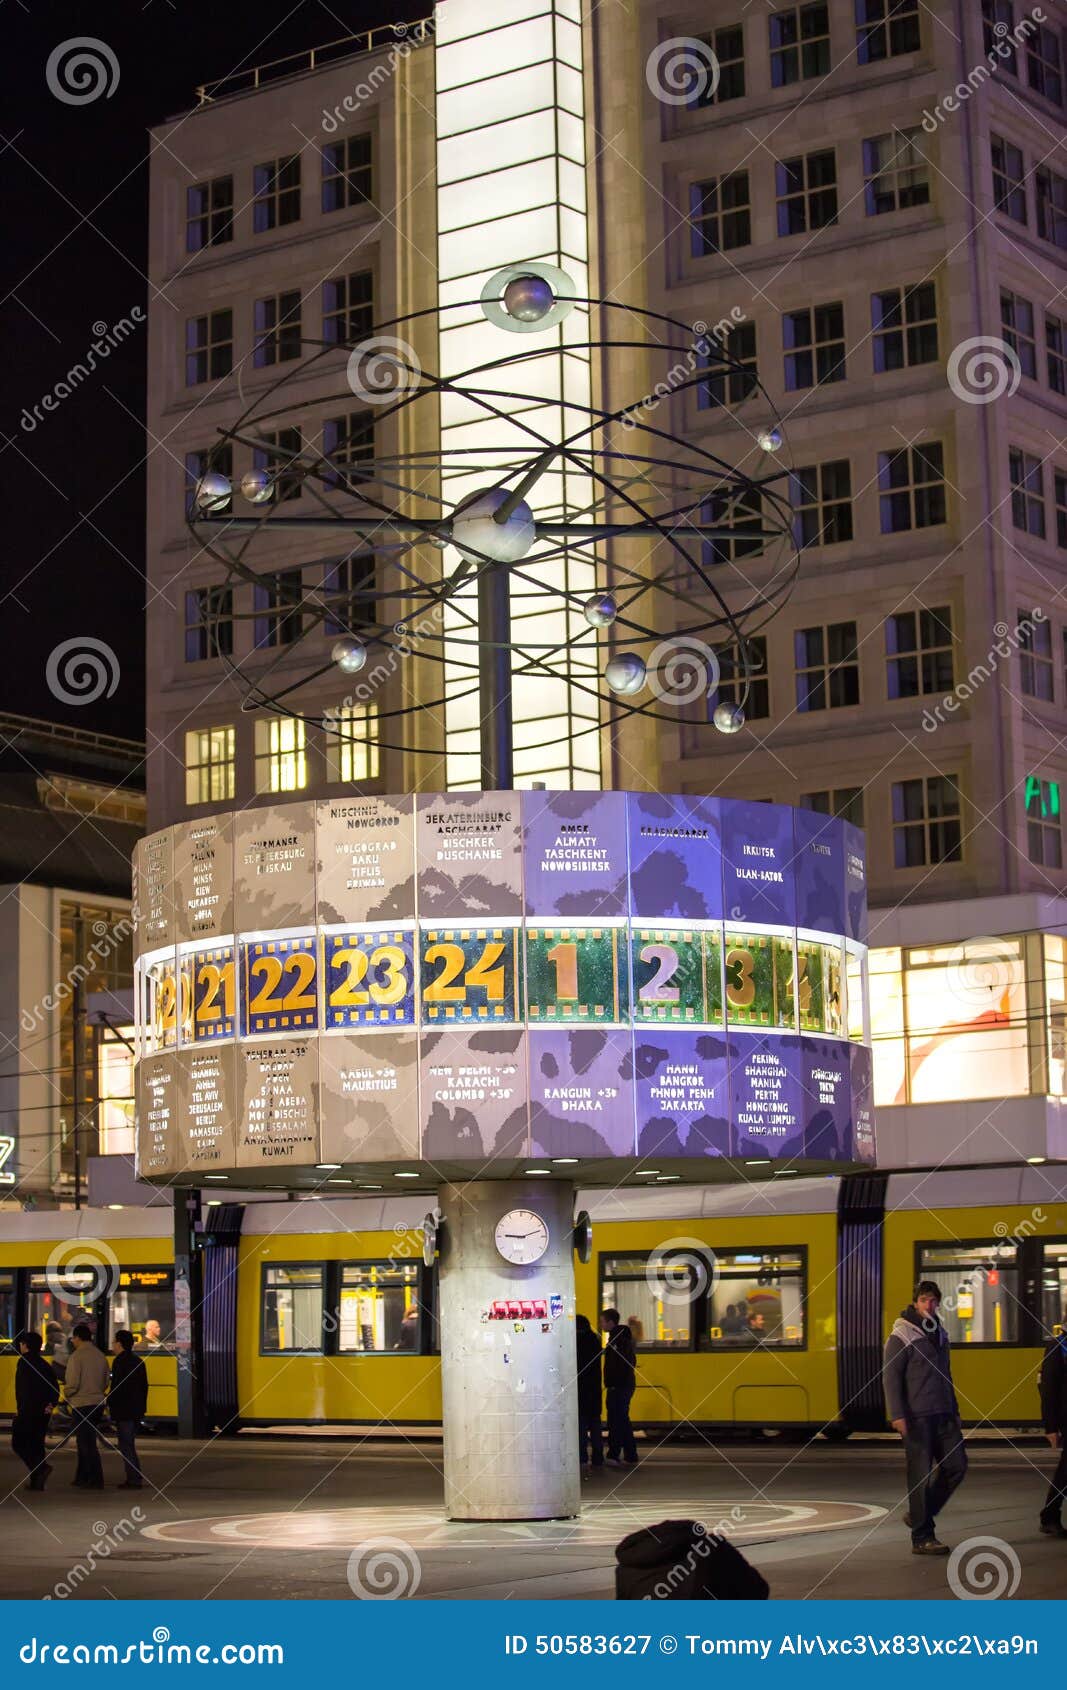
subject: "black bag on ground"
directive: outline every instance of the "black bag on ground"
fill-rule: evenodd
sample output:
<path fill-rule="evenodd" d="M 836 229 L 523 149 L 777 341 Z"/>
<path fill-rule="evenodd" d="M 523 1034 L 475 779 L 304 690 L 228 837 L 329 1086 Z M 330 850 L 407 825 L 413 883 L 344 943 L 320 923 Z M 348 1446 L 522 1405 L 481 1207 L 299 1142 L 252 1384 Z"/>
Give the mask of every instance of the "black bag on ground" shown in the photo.
<path fill-rule="evenodd" d="M 616 1599 L 736 1600 L 769 1598 L 769 1584 L 729 1540 L 718 1534 L 709 1534 L 699 1522 L 688 1520 L 669 1520 L 628 1535 L 616 1548 Z"/>

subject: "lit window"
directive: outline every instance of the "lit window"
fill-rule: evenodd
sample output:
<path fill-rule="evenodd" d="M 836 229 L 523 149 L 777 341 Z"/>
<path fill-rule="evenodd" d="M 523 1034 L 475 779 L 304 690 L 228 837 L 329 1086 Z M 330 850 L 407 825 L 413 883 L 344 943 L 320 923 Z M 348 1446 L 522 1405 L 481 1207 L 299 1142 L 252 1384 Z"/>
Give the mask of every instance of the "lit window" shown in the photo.
<path fill-rule="evenodd" d="M 992 58 L 995 68 L 1004 70 L 1013 75 L 1018 75 L 1017 55 L 1014 42 L 1011 38 L 1015 26 L 1014 11 L 1014 0 L 982 0 L 984 51 Z"/>
<path fill-rule="evenodd" d="M 185 596 L 185 661 L 192 662 L 233 654 L 233 600 L 232 589 L 219 586 L 187 590 Z"/>
<path fill-rule="evenodd" d="M 785 386 L 787 391 L 796 391 L 845 379 L 846 367 L 843 304 L 831 303 L 783 314 L 783 331 Z"/>
<path fill-rule="evenodd" d="M 1020 663 L 1020 690 L 1024 695 L 1048 702 L 1054 700 L 1054 688 L 1051 623 L 1045 617 L 1038 615 L 1032 610 L 1020 609 L 1017 614 L 1016 638 Z"/>
<path fill-rule="evenodd" d="M 233 239 L 233 176 L 225 176 L 186 188 L 186 250 L 191 253 L 228 242 Z"/>
<path fill-rule="evenodd" d="M 860 64 L 866 64 L 917 51 L 921 45 L 919 0 L 856 0 L 857 54 Z"/>
<path fill-rule="evenodd" d="M 850 468 L 848 460 L 840 460 L 818 465 L 799 468 L 791 474 L 789 484 L 790 501 L 794 511 L 794 540 L 798 549 L 848 542 L 853 538 Z"/>
<path fill-rule="evenodd" d="M 913 286 L 880 291 L 871 296 L 873 341 L 873 366 L 875 373 L 883 373 L 938 360 L 937 294 L 934 283 L 923 283 Z"/>
<path fill-rule="evenodd" d="M 772 86 L 776 88 L 794 84 L 799 81 L 828 75 L 831 67 L 830 52 L 829 8 L 826 3 L 795 5 L 773 13 L 770 18 L 770 37 Z"/>
<path fill-rule="evenodd" d="M 188 805 L 223 802 L 235 796 L 235 731 L 232 726 L 189 730 L 185 736 L 186 799 Z"/>
<path fill-rule="evenodd" d="M 872 216 L 928 205 L 930 201 L 930 172 L 921 148 L 921 129 L 895 131 L 863 141 L 863 156 L 866 214 Z"/>
<path fill-rule="evenodd" d="M 831 148 L 777 163 L 775 167 L 778 235 L 789 236 L 816 230 L 836 223 L 838 211 L 835 154 Z"/>
<path fill-rule="evenodd" d="M 1058 869 L 1062 867 L 1062 847 L 1060 811 L 1060 788 L 1057 782 L 1047 781 L 1035 776 L 1027 776 L 1024 795 L 1029 859 L 1034 864 Z"/>
<path fill-rule="evenodd" d="M 1007 345 L 1015 351 L 1023 374 L 1033 379 L 1037 379 L 1037 350 L 1034 311 L 1032 303 L 1009 291 L 1001 289 L 1001 320 L 1003 337 Z"/>
<path fill-rule="evenodd" d="M 142 1355 L 173 1352 L 175 1338 L 174 1271 L 172 1267 L 124 1268 L 120 1271 L 117 1288 L 113 1291 L 108 1304 L 109 1339 L 113 1345 L 116 1331 L 124 1329 L 133 1333 L 136 1353 Z"/>
<path fill-rule="evenodd" d="M 0 1347 L 7 1349 L 13 1346 L 16 1333 L 16 1316 L 18 1301 L 18 1290 L 16 1273 L 12 1270 L 0 1271 Z M 4 1171 L 10 1171 L 10 1166 Z"/>
<path fill-rule="evenodd" d="M 1056 30 L 1040 24 L 1028 38 L 1026 49 L 1029 87 L 1057 105 L 1062 105 L 1063 97 L 1062 54 L 1059 36 Z"/>
<path fill-rule="evenodd" d="M 1014 527 L 1033 536 L 1044 538 L 1046 533 L 1044 498 L 1043 467 L 1040 459 L 1016 447 L 1009 450 L 1009 469 L 1011 488 L 1011 512 Z"/>
<path fill-rule="evenodd" d="M 1037 217 L 1037 234 L 1062 250 L 1067 250 L 1067 178 L 1046 167 L 1041 167 L 1035 172 Z"/>
<path fill-rule="evenodd" d="M 256 723 L 255 761 L 256 789 L 259 793 L 298 791 L 307 786 L 306 733 L 304 721 L 294 718 L 282 717 Z"/>
<path fill-rule="evenodd" d="M 1028 220 L 1024 162 L 1023 155 L 1019 148 L 994 134 L 991 138 L 991 151 L 994 201 L 996 209 L 1020 224 L 1026 225 Z"/>
<path fill-rule="evenodd" d="M 920 1276 L 937 1284 L 941 1291 L 940 1317 L 952 1344 L 1010 1344 L 1018 1342 L 1018 1311 L 1020 1307 L 1020 1287 L 1015 1246 L 996 1239 L 974 1244 L 920 1245 Z"/>
<path fill-rule="evenodd" d="M 258 433 L 258 439 L 263 443 L 253 447 L 253 467 L 272 476 L 272 499 L 283 502 L 300 497 L 303 478 L 300 461 L 303 448 L 302 432 L 299 428 L 287 427 L 273 432 L 263 431 Z"/>
<path fill-rule="evenodd" d="M 637 1351 L 693 1349 L 701 1322 L 699 1309 L 704 1286 L 712 1280 L 714 1254 L 708 1245 L 706 1264 L 702 1269 L 692 1249 L 674 1261 L 669 1250 L 650 1256 L 641 1252 L 600 1257 L 600 1307 L 618 1309 L 623 1323 L 629 1326 Z"/>
<path fill-rule="evenodd" d="M 1064 320 L 1050 313 L 1045 313 L 1045 333 L 1048 375 L 1049 388 L 1061 395 L 1067 395 L 1067 327 Z"/>
<path fill-rule="evenodd" d="M 744 1350 L 756 1347 L 799 1348 L 804 1345 L 804 1316 L 806 1295 L 805 1252 L 797 1247 L 743 1250 L 714 1251 L 715 1273 L 708 1299 L 707 1340 L 709 1347 Z"/>
<path fill-rule="evenodd" d="M 694 258 L 747 246 L 751 240 L 751 209 L 748 171 L 741 171 L 721 177 L 696 182 L 690 185 L 690 207 L 691 253 Z"/>
<path fill-rule="evenodd" d="M 344 277 L 334 278 L 323 283 L 323 339 L 332 344 L 350 344 L 359 342 L 369 335 L 373 326 L 373 275 L 371 271 L 361 271 Z"/>
<path fill-rule="evenodd" d="M 389 1353 L 419 1353 L 422 1347 L 420 1331 L 420 1268 L 415 1264 L 362 1262 L 342 1265 L 339 1293 L 338 1354 Z"/>
<path fill-rule="evenodd" d="M 270 573 L 261 577 L 254 587 L 254 638 L 256 648 L 285 646 L 299 640 L 303 627 L 302 605 L 303 599 L 302 571 L 297 569 Z"/>
<path fill-rule="evenodd" d="M 948 606 L 896 613 L 886 619 L 887 691 L 889 699 L 913 698 L 928 693 L 948 693 L 954 684 L 953 643 L 951 611 Z"/>
<path fill-rule="evenodd" d="M 372 194 L 372 142 L 369 134 L 348 137 L 341 141 L 325 145 L 322 149 L 322 209 L 324 213 L 367 203 Z"/>
<path fill-rule="evenodd" d="M 225 476 L 232 481 L 232 446 L 218 446 L 185 453 L 186 484 L 185 495 L 186 515 L 192 515 L 196 509 L 195 502 L 196 489 L 203 476 L 210 470 Z M 232 496 L 222 504 L 212 507 L 211 515 L 232 514 Z"/>
<path fill-rule="evenodd" d="M 896 868 L 910 868 L 962 861 L 961 803 L 958 777 L 951 775 L 926 777 L 894 783 L 892 787 L 892 804 L 894 860 Z"/>
<path fill-rule="evenodd" d="M 878 455 L 878 475 L 881 533 L 889 533 L 942 524 L 947 520 L 942 446 L 938 443 L 927 443 L 921 446 L 905 447 Z"/>
<path fill-rule="evenodd" d="M 353 555 L 327 567 L 323 575 L 322 593 L 330 612 L 324 622 L 324 632 L 329 635 L 362 633 L 368 626 L 376 626 L 375 559 L 373 551 Z"/>
<path fill-rule="evenodd" d="M 323 1315 L 323 1267 L 316 1265 L 267 1265 L 263 1266 L 260 1344 L 261 1353 L 322 1353 L 324 1328 Z"/>
<path fill-rule="evenodd" d="M 755 324 L 747 323 L 730 330 L 721 351 L 707 347 L 706 378 L 700 382 L 697 391 L 699 408 L 719 407 L 741 403 L 757 390 L 758 382 Z"/>
<path fill-rule="evenodd" d="M 256 300 L 254 308 L 254 339 L 253 362 L 255 367 L 260 368 L 299 358 L 302 350 L 301 321 L 301 295 L 298 289 L 285 292 L 279 295 Z"/>
<path fill-rule="evenodd" d="M 378 710 L 376 704 L 353 704 L 338 707 L 327 712 L 326 748 L 329 780 L 338 782 L 362 783 L 378 779 L 380 769 Z"/>
<path fill-rule="evenodd" d="M 857 626 L 854 620 L 796 631 L 794 636 L 797 708 L 799 712 L 812 712 L 855 705 L 860 702 Z"/>
<path fill-rule="evenodd" d="M 803 794 L 798 801 L 799 807 L 822 815 L 840 818 L 859 828 L 863 828 L 863 789 L 850 787 Z"/>
<path fill-rule="evenodd" d="M 231 371 L 233 363 L 233 310 L 225 309 L 190 319 L 186 322 L 185 385 L 194 385 L 223 378 Z"/>
<path fill-rule="evenodd" d="M 692 73 L 697 91 L 689 104 L 696 108 L 714 105 L 745 96 L 744 34 L 742 26 L 730 26 L 702 34 L 696 38 L 712 51 L 718 70 L 718 78 L 708 77 L 706 56 L 692 54 Z"/>
<path fill-rule="evenodd" d="M 131 1047 L 135 1030 L 132 1026 L 121 1028 L 105 1025 L 97 1031 L 97 1086 L 100 1155 L 118 1154 L 131 1155 L 135 1153 L 134 1053 Z"/>
<path fill-rule="evenodd" d="M 770 715 L 767 645 L 765 636 L 753 636 L 745 644 L 749 690 L 743 706 L 747 720 L 767 719 Z M 746 675 L 746 666 L 739 645 L 735 641 L 717 650 L 719 677 L 717 685 L 706 701 L 708 721 L 712 718 L 715 706 L 721 702 L 741 706 Z"/>
<path fill-rule="evenodd" d="M 300 216 L 301 182 L 301 163 L 299 153 L 281 157 L 255 167 L 253 177 L 254 196 L 253 203 L 253 227 L 256 234 L 299 221 Z"/>

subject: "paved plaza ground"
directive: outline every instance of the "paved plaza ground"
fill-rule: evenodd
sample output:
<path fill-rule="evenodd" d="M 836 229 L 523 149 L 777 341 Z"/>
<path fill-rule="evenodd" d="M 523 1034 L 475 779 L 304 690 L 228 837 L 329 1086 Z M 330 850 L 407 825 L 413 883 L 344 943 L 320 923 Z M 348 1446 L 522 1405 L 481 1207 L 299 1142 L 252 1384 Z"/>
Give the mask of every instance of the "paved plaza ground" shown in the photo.
<path fill-rule="evenodd" d="M 613 1545 L 629 1531 L 664 1518 L 690 1517 L 728 1530 L 770 1582 L 772 1598 L 953 1598 L 946 1562 L 912 1558 L 901 1514 L 903 1468 L 899 1449 L 888 1439 L 853 1440 L 844 1447 L 780 1442 L 642 1446 L 642 1462 L 633 1470 L 608 1470 L 583 1484 L 582 1520 L 526 1525 L 450 1525 L 443 1521 L 440 1442 L 319 1437 L 240 1437 L 195 1443 L 166 1438 L 143 1440 L 141 1457 L 151 1484 L 137 1494 L 114 1489 L 122 1468 L 105 1450 L 108 1490 L 94 1494 L 70 1488 L 75 1459 L 70 1445 L 54 1456 L 55 1471 L 44 1495 L 29 1495 L 4 1433 L 0 1458 L 0 1579 L 6 1597 L 140 1598 L 340 1598 L 398 1590 L 421 1599 L 587 1599 L 613 1596 Z M 953 1547 L 978 1537 L 998 1539 L 990 1565 L 1019 1598 L 1067 1597 L 1067 1544 L 1040 1537 L 1036 1517 L 1053 1459 L 1046 1445 L 997 1439 L 972 1443 L 969 1478 L 941 1519 L 940 1534 Z M 986 1577 L 979 1547 L 974 1577 Z"/>

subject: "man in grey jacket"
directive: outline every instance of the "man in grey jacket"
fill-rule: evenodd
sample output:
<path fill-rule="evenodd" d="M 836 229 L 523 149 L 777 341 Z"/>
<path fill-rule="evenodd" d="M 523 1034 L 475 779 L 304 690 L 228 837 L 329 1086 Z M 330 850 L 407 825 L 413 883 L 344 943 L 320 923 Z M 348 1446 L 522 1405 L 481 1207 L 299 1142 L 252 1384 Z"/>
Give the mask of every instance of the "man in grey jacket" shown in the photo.
<path fill-rule="evenodd" d="M 67 1364 L 63 1392 L 74 1417 L 77 1454 L 76 1475 L 72 1483 L 79 1488 L 104 1489 L 103 1472 L 97 1442 L 97 1434 L 110 1377 L 107 1359 L 92 1341 L 92 1331 L 86 1323 L 74 1326 L 71 1338 L 72 1353 Z"/>
<path fill-rule="evenodd" d="M 900 1314 L 885 1344 L 883 1370 L 888 1419 L 904 1441 L 909 1499 L 907 1522 L 911 1528 L 912 1552 L 923 1555 L 948 1555 L 950 1549 L 935 1538 L 935 1518 L 966 1475 L 967 1463 L 957 1400 L 951 1376 L 950 1343 L 938 1313 L 941 1297 L 939 1287 L 932 1281 L 921 1281 L 916 1287 L 913 1303 Z"/>

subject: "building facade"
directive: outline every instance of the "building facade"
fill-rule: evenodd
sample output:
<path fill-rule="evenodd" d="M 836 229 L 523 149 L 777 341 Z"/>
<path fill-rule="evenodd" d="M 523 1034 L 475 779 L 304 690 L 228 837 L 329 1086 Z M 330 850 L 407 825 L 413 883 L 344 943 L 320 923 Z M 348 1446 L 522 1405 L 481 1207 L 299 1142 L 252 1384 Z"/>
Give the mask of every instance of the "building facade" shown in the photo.
<path fill-rule="evenodd" d="M 745 731 L 726 739 L 710 723 L 715 704 L 741 699 L 742 653 L 720 646 L 710 691 L 653 732 L 638 720 L 593 737 L 595 756 L 518 756 L 517 781 L 731 794 L 842 814 L 866 828 L 872 917 L 871 998 L 881 1161 L 890 1167 L 1051 1159 L 1066 1153 L 1067 979 L 1060 803 L 1067 648 L 1062 592 L 1067 555 L 1067 156 L 1063 126 L 1066 8 L 1057 0 L 1030 11 L 1010 0 L 834 0 L 736 11 L 656 3 L 589 7 L 563 0 L 443 0 L 435 19 L 400 36 L 362 40 L 324 66 L 303 58 L 235 90 L 223 86 L 157 132 L 153 167 L 150 334 L 149 729 L 165 750 L 149 763 L 151 826 L 305 790 L 315 795 L 475 784 L 470 703 L 436 700 L 418 666 L 399 666 L 358 699 L 329 666 L 330 632 L 357 630 L 374 558 L 278 530 L 262 580 L 219 593 L 219 566 L 190 540 L 185 508 L 218 434 L 291 365 L 272 440 L 239 439 L 228 467 L 234 479 L 290 450 L 343 451 L 375 469 L 400 452 L 438 454 L 449 499 L 462 496 L 463 414 L 423 403 L 386 422 L 345 401 L 342 356 L 301 369 L 309 351 L 424 311 L 405 335 L 426 370 L 448 370 L 472 329 L 458 307 L 499 264 L 533 257 L 565 267 L 589 294 L 658 312 L 683 355 L 713 324 L 734 365 L 661 396 L 671 431 L 773 483 L 792 507 L 802 566 L 788 605 L 749 641 Z M 771 591 L 782 562 L 744 537 L 759 515 L 752 503 L 705 559 L 738 609 Z M 570 400 L 624 406 L 652 388 L 652 365 L 633 347 L 571 368 Z M 516 743 L 575 742 L 582 688 L 518 700 Z M 305 680 L 301 708 L 351 710 L 347 734 L 240 707 L 252 675 L 274 686 Z M 420 755 L 394 751 L 374 712 L 411 707 Z M 307 635 L 301 606 L 315 593 L 338 613 Z M 780 418 L 786 447 L 771 464 L 758 438 Z"/>

